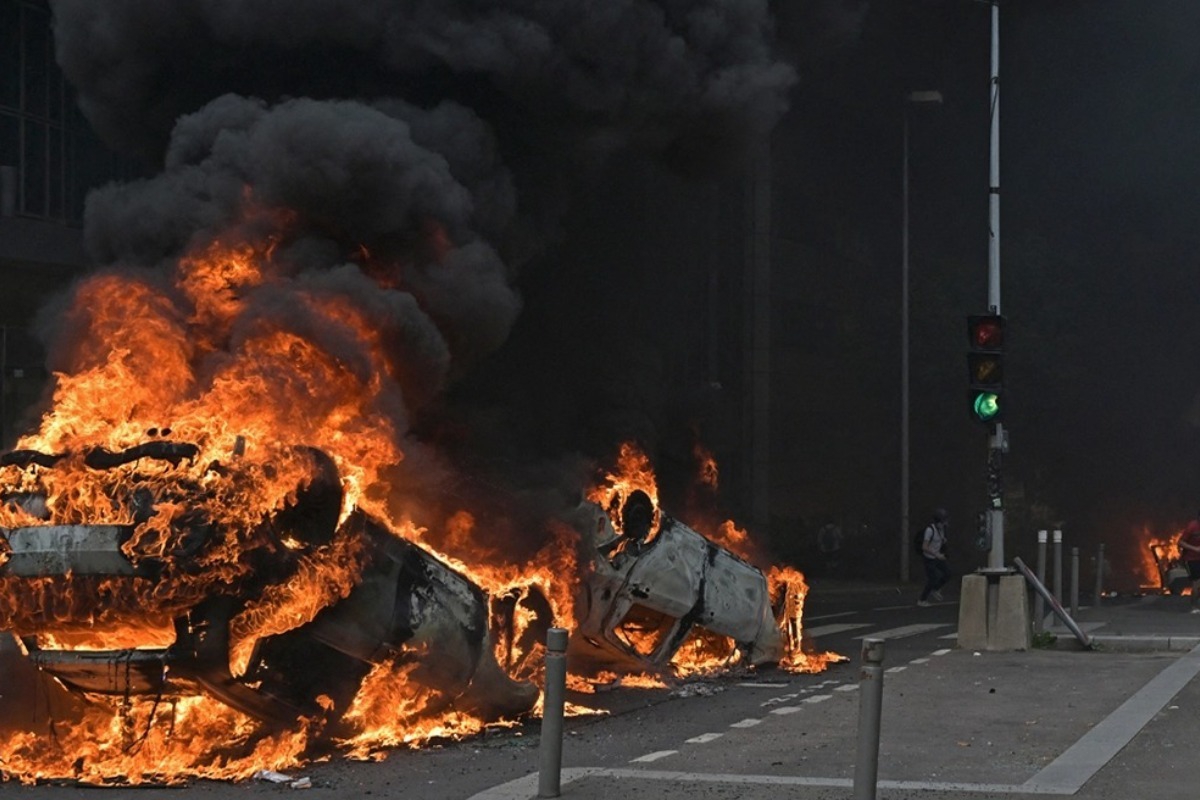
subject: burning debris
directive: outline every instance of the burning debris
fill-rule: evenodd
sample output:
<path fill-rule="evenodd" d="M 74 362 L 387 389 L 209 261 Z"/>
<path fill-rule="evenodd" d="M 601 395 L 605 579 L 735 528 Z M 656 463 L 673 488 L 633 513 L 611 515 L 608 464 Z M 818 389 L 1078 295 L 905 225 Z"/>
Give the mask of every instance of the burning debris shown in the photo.
<path fill-rule="evenodd" d="M 189 699 L 208 697 L 259 724 L 244 744 L 302 726 L 306 737 L 348 740 L 385 721 L 400 726 L 447 711 L 477 719 L 513 718 L 533 708 L 538 692 L 532 682 L 513 680 L 498 664 L 488 624 L 502 611 L 472 582 L 360 510 L 342 514 L 342 487 L 333 461 L 312 448 L 292 452 L 295 483 L 275 511 L 241 524 L 219 512 L 233 486 L 253 482 L 253 469 L 235 457 L 226 462 L 199 462 L 200 447 L 158 440 L 116 453 L 93 449 L 79 455 L 18 451 L 0 458 L 4 559 L 0 569 L 0 628 L 12 633 L 32 670 L 21 666 L 10 642 L 8 676 L 24 675 L 27 691 L 19 693 L 80 716 L 95 714 L 126 718 L 136 701 L 159 708 L 168 728 L 185 724 Z M 0 707 L 8 728 L 39 730 L 55 719 L 49 708 Z M 372 708 L 363 688 L 385 685 L 385 698 L 405 700 Z M 78 518 L 77 497 L 86 489 L 96 522 Z M 34 756 L 18 747 L 7 749 L 6 770 Z M 82 469 L 91 480 L 66 493 L 67 482 Z M 137 737 L 124 748 L 137 752 Z"/>
<path fill-rule="evenodd" d="M 648 458 L 635 445 L 623 445 L 617 469 L 590 493 L 579 522 L 592 562 L 584 582 L 584 598 L 577 603 L 580 635 L 572 641 L 572 653 L 587 663 L 600 663 L 613 670 L 648 670 L 683 675 L 773 664 L 797 671 L 818 671 L 840 656 L 805 652 L 802 637 L 803 602 L 808 588 L 800 573 L 790 568 L 771 567 L 765 572 L 749 563 L 753 547 L 750 538 L 727 522 L 719 528 L 727 547 L 663 513 L 659 508 L 657 483 Z M 707 456 L 699 460 L 702 480 L 716 488 L 716 462 Z"/>
<path fill-rule="evenodd" d="M 765 665 L 817 671 L 834 656 L 802 653 L 800 619 L 805 588 L 797 572 L 773 578 L 658 509 L 645 457 L 626 447 L 624 462 L 642 465 L 635 477 L 646 491 L 615 475 L 592 492 L 611 501 L 580 505 L 576 521 L 583 546 L 594 554 L 586 570 L 559 572 L 556 587 L 530 578 L 500 583 L 473 569 L 490 590 L 359 508 L 345 509 L 341 478 L 332 459 L 314 448 L 280 448 L 266 465 L 247 461 L 241 441 L 225 460 L 209 460 L 199 445 L 160 439 L 124 449 L 52 453 L 25 449 L 0 456 L 0 618 L 2 667 L 23 702 L 0 704 L 7 735 L 5 774 L 25 780 L 69 777 L 86 781 L 169 781 L 191 773 L 247 778 L 272 751 L 271 768 L 286 768 L 309 758 L 321 741 L 361 753 L 446 732 L 469 733 L 491 720 L 514 719 L 534 709 L 537 645 L 551 623 L 574 626 L 572 669 L 602 684 L 616 673 L 677 677 Z M 276 503 L 263 514 L 236 507 L 239 493 L 271 476 Z M 207 729 L 217 751 L 175 752 L 178 730 Z M 110 731 L 80 758 L 83 741 L 43 733 L 66 719 L 80 732 Z M 556 611 L 554 596 L 575 593 L 574 612 Z"/>
<path fill-rule="evenodd" d="M 416 425 L 469 369 L 504 344 L 523 304 L 515 279 L 559 221 L 568 176 L 621 151 L 634 151 L 695 169 L 762 137 L 782 114 L 796 73 L 772 55 L 770 7 L 759 0 L 487 5 L 311 2 L 281 25 L 275 9 L 198 0 L 112 4 L 53 0 L 57 54 L 89 120 L 108 142 L 160 165 L 154 176 L 97 190 L 88 199 L 83 233 L 96 269 L 41 315 L 53 383 L 38 421 L 0 462 L 0 632 L 0 667 L 30 691 L 3 698 L 0 772 L 5 778 L 137 783 L 283 772 L 332 747 L 362 758 L 378 748 L 473 733 L 493 720 L 517 718 L 535 706 L 542 634 L 552 624 L 581 628 L 601 662 L 662 676 L 777 661 L 789 669 L 820 669 L 825 658 L 801 650 L 804 579 L 792 570 L 761 569 L 734 537 L 706 536 L 659 511 L 656 491 L 635 497 L 611 480 L 583 508 L 586 530 L 556 524 L 559 510 L 496 549 L 481 544 L 498 514 L 446 492 L 465 470 Z"/>
<path fill-rule="evenodd" d="M 636 489 L 620 507 L 621 535 L 616 533 L 607 514 L 594 505 L 596 536 L 591 540 L 597 556 L 586 584 L 585 612 L 574 652 L 586 661 L 611 660 L 611 667 L 626 670 L 650 667 L 660 670 L 672 665 L 686 671 L 690 659 L 703 663 L 695 651 L 716 655 L 717 663 L 778 664 L 785 651 L 781 628 L 774 616 L 765 575 L 677 520 L 659 514 L 658 525 L 650 525 L 655 510 L 647 494 Z"/>
<path fill-rule="evenodd" d="M 1137 538 L 1139 544 L 1143 549 L 1138 554 L 1137 568 L 1139 572 L 1140 584 L 1137 589 L 1143 593 L 1190 594 L 1191 582 L 1187 568 L 1182 559 L 1182 552 L 1178 541 L 1183 533 L 1181 529 L 1169 534 L 1154 533 L 1148 525 L 1140 531 Z"/>

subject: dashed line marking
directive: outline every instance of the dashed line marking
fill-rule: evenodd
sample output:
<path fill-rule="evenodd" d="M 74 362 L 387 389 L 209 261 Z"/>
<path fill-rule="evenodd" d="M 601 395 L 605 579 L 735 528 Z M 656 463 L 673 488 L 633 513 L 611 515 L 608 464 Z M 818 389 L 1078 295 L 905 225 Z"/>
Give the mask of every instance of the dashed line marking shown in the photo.
<path fill-rule="evenodd" d="M 817 695 L 804 699 L 803 702 L 813 704 L 821 702 L 832 698 L 832 695 L 827 694 L 823 695 Z"/>
<path fill-rule="evenodd" d="M 697 744 L 702 744 L 710 742 L 722 737 L 725 733 L 705 733 L 685 740 L 686 743 Z"/>
<path fill-rule="evenodd" d="M 815 616 L 804 616 L 809 621 L 829 619 L 853 615 L 860 612 L 853 611 L 841 612 Z"/>
<path fill-rule="evenodd" d="M 912 659 L 909 663 L 911 665 L 922 664 L 927 663 L 932 659 L 927 657 Z"/>
<path fill-rule="evenodd" d="M 903 665 L 899 665 L 885 670 L 885 672 L 890 674 L 895 673 L 901 672 L 907 669 L 907 666 Z"/>
<path fill-rule="evenodd" d="M 761 724 L 762 719 L 754 718 L 748 718 L 732 724 L 729 726 L 732 728 L 749 728 Z"/>
<path fill-rule="evenodd" d="M 834 688 L 834 691 L 845 692 L 855 691 L 859 688 L 858 684 L 848 684 Z"/>
<path fill-rule="evenodd" d="M 875 639 L 882 639 L 886 640 L 893 639 L 905 638 L 925 633 L 940 628 L 947 627 L 947 624 L 924 623 L 904 626 L 854 637 L 856 639 L 864 639 L 868 637 Z"/>
<path fill-rule="evenodd" d="M 786 688 L 790 685 L 787 683 L 767 683 L 745 682 L 736 684 L 741 687 L 752 688 Z"/>
<path fill-rule="evenodd" d="M 765 707 L 789 701 L 798 697 L 801 693 L 792 693 L 790 694 L 773 697 L 760 703 L 760 707 Z"/>
<path fill-rule="evenodd" d="M 666 750 L 664 751 L 657 751 L 633 759 L 628 763 L 647 763 L 656 761 L 678 753 L 678 751 L 672 750 Z"/>
<path fill-rule="evenodd" d="M 942 656 L 950 653 L 953 650 L 946 648 L 948 649 L 942 649 L 936 650 L 931 654 L 934 656 Z"/>
<path fill-rule="evenodd" d="M 805 628 L 804 632 L 808 637 L 817 638 L 853 630 L 870 627 L 872 623 L 840 623 L 826 625 L 813 628 Z"/>
<path fill-rule="evenodd" d="M 802 710 L 802 706 L 786 706 L 771 710 L 769 713 L 777 715 L 787 715 L 798 712 Z"/>

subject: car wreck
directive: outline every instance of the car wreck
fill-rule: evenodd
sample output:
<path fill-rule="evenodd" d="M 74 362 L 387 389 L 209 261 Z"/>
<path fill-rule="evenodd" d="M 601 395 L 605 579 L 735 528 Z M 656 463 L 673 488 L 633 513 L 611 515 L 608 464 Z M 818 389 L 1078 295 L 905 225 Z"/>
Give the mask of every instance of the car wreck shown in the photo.
<path fill-rule="evenodd" d="M 489 718 L 520 715 L 533 707 L 539 691 L 531 682 L 512 679 L 497 663 L 491 629 L 497 609 L 481 589 L 416 544 L 401 538 L 360 509 L 343 509 L 343 488 L 334 461 L 317 449 L 290 447 L 268 471 L 299 476 L 271 511 L 237 524 L 221 511 L 232 500 L 223 493 L 234 483 L 254 484 L 262 467 L 239 463 L 237 447 L 228 460 L 199 464 L 201 448 L 189 443 L 159 438 L 117 452 L 96 447 L 80 453 L 52 454 L 23 449 L 0 456 L 0 494 L 5 524 L 0 531 L 0 664 L 6 675 L 6 697 L 70 694 L 58 704 L 68 708 L 98 697 L 165 699 L 206 694 L 271 729 L 289 728 L 306 718 L 333 734 L 367 674 L 382 666 L 421 691 L 423 711 L 450 706 Z M 93 519 L 63 497 L 55 473 L 72 470 L 91 477 L 86 507 L 95 510 Z M 13 728 L 47 723 L 21 701 L 0 704 L 0 721 Z M 349 574 L 338 589 L 328 589 L 305 577 L 322 564 Z M 274 612 L 284 599 L 314 591 L 297 625 L 296 611 Z"/>
<path fill-rule="evenodd" d="M 579 527 L 593 558 L 579 607 L 579 635 L 573 638 L 571 652 L 579 661 L 600 663 L 611 669 L 666 671 L 686 645 L 720 651 L 736 663 L 758 666 L 778 663 L 788 650 L 781 598 L 772 599 L 768 581 L 763 572 L 680 521 L 660 512 L 646 493 L 639 490 L 617 500 L 607 509 L 591 502 L 581 505 Z"/>

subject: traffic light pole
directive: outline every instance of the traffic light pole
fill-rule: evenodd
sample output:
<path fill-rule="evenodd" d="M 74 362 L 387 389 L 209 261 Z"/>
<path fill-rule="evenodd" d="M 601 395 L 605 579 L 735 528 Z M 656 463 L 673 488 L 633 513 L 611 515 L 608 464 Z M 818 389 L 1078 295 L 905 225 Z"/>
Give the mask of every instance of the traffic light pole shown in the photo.
<path fill-rule="evenodd" d="M 991 0 L 990 150 L 989 193 L 988 305 L 990 313 L 1001 314 L 1000 269 L 1000 218 L 999 133 L 1000 90 L 999 75 L 999 8 L 997 0 Z M 1006 438 L 1003 424 L 997 422 L 989 439 L 987 470 L 989 527 L 991 543 L 987 568 L 988 572 L 1006 572 L 1004 545 L 1004 523 L 1002 469 L 1002 456 L 1006 449 Z"/>
<path fill-rule="evenodd" d="M 1031 646 L 1028 601 L 1022 576 L 1006 567 L 1002 472 L 1002 459 L 1007 450 L 1006 431 L 1000 419 L 995 419 L 989 436 L 987 466 L 988 519 L 990 544 L 987 567 L 975 574 L 963 576 L 959 610 L 958 647 L 998 650 L 1026 650 Z M 998 0 L 991 0 L 991 133 L 990 144 L 988 298 L 989 312 L 1000 318 L 999 203 L 999 16 Z M 983 421 L 987 419 L 977 411 L 977 418 Z"/>

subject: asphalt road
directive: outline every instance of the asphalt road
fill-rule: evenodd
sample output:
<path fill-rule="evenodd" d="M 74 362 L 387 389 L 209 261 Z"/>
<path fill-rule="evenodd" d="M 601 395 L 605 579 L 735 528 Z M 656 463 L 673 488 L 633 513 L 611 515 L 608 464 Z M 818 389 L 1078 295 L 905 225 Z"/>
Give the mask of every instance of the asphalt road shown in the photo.
<path fill-rule="evenodd" d="M 814 649 L 839 653 L 848 659 L 819 674 L 788 674 L 774 669 L 688 682 L 669 689 L 642 690 L 618 687 L 592 695 L 567 698 L 604 713 L 568 718 L 563 751 L 563 767 L 653 765 L 667 768 L 688 745 L 750 730 L 770 714 L 786 714 L 808 703 L 827 703 L 852 717 L 856 714 L 858 671 L 863 637 L 885 638 L 885 667 L 897 671 L 913 660 L 936 658 L 953 648 L 958 606 L 953 601 L 919 609 L 915 604 L 916 590 L 902 594 L 894 589 L 862 588 L 854 591 L 810 592 L 804 620 Z M 420 750 L 391 752 L 380 762 L 354 762 L 338 759 L 311 765 L 290 775 L 312 781 L 307 796 L 428 798 L 438 800 L 464 799 L 537 770 L 539 725 L 535 722 L 517 728 L 496 730 L 466 742 L 450 742 Z M 100 790 L 67 786 L 37 786 L 0 785 L 2 798 L 36 797 L 40 800 L 105 796 L 128 796 L 146 800 L 187 797 L 238 798 L 264 796 L 293 791 L 287 785 L 258 781 L 233 784 L 200 781 L 180 788 L 123 788 Z M 798 740 L 796 757 L 820 759 L 831 744 L 814 735 L 810 746 Z"/>

